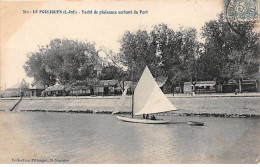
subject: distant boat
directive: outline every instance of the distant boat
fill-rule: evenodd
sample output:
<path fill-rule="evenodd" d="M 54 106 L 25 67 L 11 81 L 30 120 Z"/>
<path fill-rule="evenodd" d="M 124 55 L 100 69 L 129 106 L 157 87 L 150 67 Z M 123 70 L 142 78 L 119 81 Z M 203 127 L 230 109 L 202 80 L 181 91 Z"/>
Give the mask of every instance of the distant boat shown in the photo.
<path fill-rule="evenodd" d="M 134 116 L 136 116 L 146 114 L 154 114 L 162 112 L 166 112 L 176 110 L 176 108 L 167 98 L 161 90 L 157 84 L 150 71 L 147 65 L 135 89 L 134 94 L 132 100 L 132 117 L 118 116 L 117 117 L 118 119 L 123 121 L 136 123 L 157 124 L 165 124 L 171 122 L 167 120 L 154 120 L 146 119 L 134 118 Z M 118 105 L 122 105 L 125 98 L 124 92 L 118 104 Z M 113 113 L 113 114 L 119 112 L 118 107 L 117 105 Z"/>
<path fill-rule="evenodd" d="M 127 93 L 127 91 L 129 87 L 127 85 L 121 97 L 114 110 L 112 113 L 113 114 L 120 112 L 123 106 Z"/>
<path fill-rule="evenodd" d="M 202 126 L 205 124 L 202 122 L 188 121 L 188 123 L 189 125 Z"/>

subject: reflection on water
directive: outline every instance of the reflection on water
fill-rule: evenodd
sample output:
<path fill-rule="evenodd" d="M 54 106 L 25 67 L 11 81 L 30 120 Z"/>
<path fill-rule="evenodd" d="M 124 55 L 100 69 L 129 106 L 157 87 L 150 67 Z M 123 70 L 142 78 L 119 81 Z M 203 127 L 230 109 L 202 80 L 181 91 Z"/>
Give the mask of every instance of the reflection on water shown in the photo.
<path fill-rule="evenodd" d="M 168 116 L 163 119 L 172 119 L 172 124 L 162 125 L 155 125 L 128 123 L 117 120 L 114 115 L 53 113 L 37 113 L 24 112 L 20 113 L 7 113 L 6 121 L 29 143 L 41 158 L 56 158 L 69 159 L 71 163 L 254 163 L 259 155 L 259 133 L 259 119 L 247 119 L 196 117 L 180 117 Z M 190 126 L 185 123 L 190 120 L 204 122 L 206 126 Z"/>

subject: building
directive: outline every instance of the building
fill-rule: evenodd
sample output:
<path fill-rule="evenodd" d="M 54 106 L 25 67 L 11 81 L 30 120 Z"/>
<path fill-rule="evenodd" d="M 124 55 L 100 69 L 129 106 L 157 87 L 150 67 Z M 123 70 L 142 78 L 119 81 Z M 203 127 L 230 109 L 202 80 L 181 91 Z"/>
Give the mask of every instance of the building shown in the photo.
<path fill-rule="evenodd" d="M 216 81 L 197 81 L 197 84 L 196 82 L 195 87 L 196 93 L 215 93 L 216 91 Z M 192 92 L 194 89 L 194 84 L 193 86 L 191 82 L 184 82 L 184 94 L 188 94 L 192 93 Z"/>
<path fill-rule="evenodd" d="M 122 94 L 123 92 L 123 88 L 124 90 L 127 86 L 128 88 L 127 94 L 132 94 L 132 90 L 133 92 L 137 84 L 137 82 L 127 81 L 120 81 L 122 82 L 118 82 L 117 87 L 115 89 L 115 94 Z"/>
<path fill-rule="evenodd" d="M 242 80 L 241 83 L 241 91 L 244 92 L 256 92 L 257 90 L 257 80 Z M 239 89 L 239 83 L 235 80 L 230 80 L 226 83 L 222 84 L 222 92 L 225 93 L 233 93 L 238 91 Z"/>
<path fill-rule="evenodd" d="M 9 88 L 6 89 L 3 94 L 3 97 L 34 97 L 40 96 L 42 92 L 45 89 L 44 86 L 40 85 L 41 84 L 30 85 L 24 81 L 23 83 L 18 83 Z"/>
<path fill-rule="evenodd" d="M 111 95 L 115 95 L 115 88 L 117 87 L 118 81 L 119 80 L 101 80 L 95 85 L 93 85 L 92 91 L 91 91 L 93 95 L 100 95 L 104 96 Z"/>
<path fill-rule="evenodd" d="M 45 90 L 45 86 L 42 85 L 38 83 L 37 83 L 33 85 L 30 85 L 29 88 L 29 96 L 32 97 L 37 97 L 41 96 L 42 92 Z"/>
<path fill-rule="evenodd" d="M 6 89 L 3 94 L 3 97 L 20 97 L 22 93 L 21 89 L 21 85 L 22 84 L 18 83 L 16 84 L 11 87 Z"/>
<path fill-rule="evenodd" d="M 72 96 L 87 96 L 91 95 L 91 88 L 88 86 L 75 86 L 72 88 L 71 89 L 69 92 L 69 95 Z"/>
<path fill-rule="evenodd" d="M 137 82 L 127 81 L 120 81 L 115 88 L 115 94 L 122 94 L 123 90 L 124 87 L 124 90 L 127 86 L 129 88 L 127 94 L 132 94 L 132 83 L 133 85 L 133 92 L 136 86 L 137 86 Z M 163 92 L 164 93 L 172 93 L 172 84 L 169 82 L 167 77 L 158 77 L 156 80 L 156 81 L 158 85 L 161 89 Z"/>
<path fill-rule="evenodd" d="M 6 89 L 3 94 L 3 97 L 30 97 L 31 92 L 30 94 L 29 84 L 27 83 L 24 80 L 20 83 L 18 83 L 9 88 Z"/>
<path fill-rule="evenodd" d="M 94 82 L 89 85 L 87 85 L 83 83 L 78 83 L 78 84 L 66 89 L 66 91 L 64 86 L 57 84 L 49 87 L 44 90 L 43 93 L 44 96 L 64 96 L 68 95 L 73 96 L 87 96 L 91 95 L 100 96 L 114 95 L 115 93 L 115 88 L 117 87 L 118 81 L 116 80 L 100 80 L 95 82 Z"/>
<path fill-rule="evenodd" d="M 65 96 L 66 94 L 66 92 L 64 86 L 57 84 L 52 86 L 51 86 L 47 88 L 42 92 L 44 96 Z"/>

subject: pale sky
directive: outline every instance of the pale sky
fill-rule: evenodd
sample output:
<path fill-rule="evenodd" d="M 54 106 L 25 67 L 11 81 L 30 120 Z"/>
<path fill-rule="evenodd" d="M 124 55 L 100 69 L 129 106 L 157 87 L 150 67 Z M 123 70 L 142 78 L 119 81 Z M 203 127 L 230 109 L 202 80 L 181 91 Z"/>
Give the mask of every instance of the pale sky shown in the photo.
<path fill-rule="evenodd" d="M 17 11 L 13 9 L 9 14 L 13 16 L 7 19 L 7 14 L 1 13 L 1 25 L 6 27 L 0 29 L 1 36 L 8 34 L 8 36 L 1 41 L 1 85 L 2 89 L 10 87 L 25 78 L 30 83 L 32 79 L 26 77 L 23 66 L 27 58 L 25 54 L 37 50 L 37 46 L 45 45 L 55 38 L 65 38 L 92 41 L 96 42 L 97 50 L 101 45 L 116 52 L 120 49 L 118 41 L 125 31 L 134 31 L 140 29 L 145 29 L 150 30 L 152 26 L 160 23 L 164 23 L 168 24 L 170 28 L 177 29 L 180 25 L 193 27 L 198 30 L 203 26 L 205 22 L 217 18 L 217 14 L 222 11 L 222 0 L 205 0 L 197 1 L 193 0 L 163 1 L 144 1 L 128 1 L 124 2 L 120 1 L 107 1 L 51 2 L 47 2 L 21 7 L 21 5 L 15 2 L 10 8 L 17 7 Z M 84 10 L 110 10 L 114 11 L 129 10 L 147 10 L 149 14 L 127 15 L 87 15 L 79 14 L 75 15 L 27 14 L 22 14 L 23 8 L 31 10 L 36 9 L 41 10 L 75 10 L 79 11 Z M 0 4 L 2 10 L 5 6 L 9 7 L 9 4 Z M 10 28 L 21 22 L 12 32 Z"/>

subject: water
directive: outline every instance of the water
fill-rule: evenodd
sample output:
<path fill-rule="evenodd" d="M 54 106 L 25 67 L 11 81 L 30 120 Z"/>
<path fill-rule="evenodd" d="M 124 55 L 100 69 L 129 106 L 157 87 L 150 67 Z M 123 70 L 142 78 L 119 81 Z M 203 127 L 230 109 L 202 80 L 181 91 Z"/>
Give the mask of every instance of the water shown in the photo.
<path fill-rule="evenodd" d="M 193 117 L 161 116 L 165 119 L 169 119 L 174 123 L 163 125 L 155 125 L 128 123 L 117 120 L 114 115 L 98 114 L 80 114 L 58 113 L 35 113 L 31 112 L 9 113 L 6 112 L 5 120 L 32 148 L 36 152 L 40 158 L 53 158 L 66 159 L 73 163 L 255 163 L 259 155 L 260 142 L 259 139 L 260 134 L 259 129 L 259 119 L 241 119 L 229 118 Z M 186 124 L 188 120 L 205 122 L 205 126 L 191 126 Z"/>

